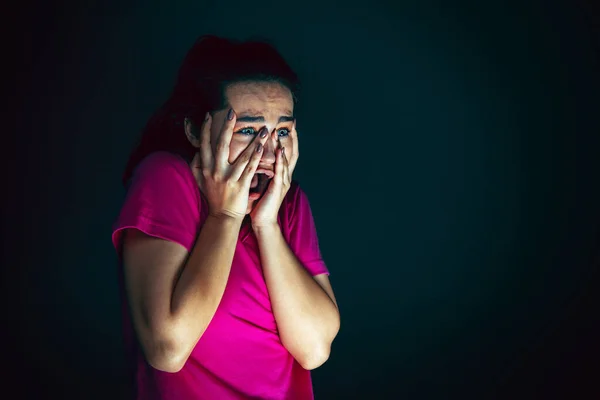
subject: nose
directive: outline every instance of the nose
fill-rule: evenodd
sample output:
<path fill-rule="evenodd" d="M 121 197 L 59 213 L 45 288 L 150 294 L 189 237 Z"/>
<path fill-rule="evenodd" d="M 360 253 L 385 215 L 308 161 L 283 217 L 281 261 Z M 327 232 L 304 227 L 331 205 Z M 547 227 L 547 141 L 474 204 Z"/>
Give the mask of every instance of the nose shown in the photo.
<path fill-rule="evenodd" d="M 276 159 L 275 152 L 278 146 L 277 139 L 273 138 L 273 132 L 270 132 L 270 136 L 265 143 L 263 148 L 263 152 L 260 164 L 266 164 L 271 165 L 275 163 Z"/>

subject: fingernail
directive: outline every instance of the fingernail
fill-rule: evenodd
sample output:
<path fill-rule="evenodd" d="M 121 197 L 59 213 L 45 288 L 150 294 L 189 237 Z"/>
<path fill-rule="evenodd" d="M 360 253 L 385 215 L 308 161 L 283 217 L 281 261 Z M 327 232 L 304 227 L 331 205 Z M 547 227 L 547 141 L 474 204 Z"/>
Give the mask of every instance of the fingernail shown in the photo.
<path fill-rule="evenodd" d="M 230 108 L 229 113 L 228 111 L 227 118 L 228 120 L 232 120 L 233 118 L 234 112 L 232 108 Z"/>
<path fill-rule="evenodd" d="M 261 130 L 260 137 L 264 139 L 266 136 L 267 138 L 268 133 L 268 129 L 265 127 Z"/>

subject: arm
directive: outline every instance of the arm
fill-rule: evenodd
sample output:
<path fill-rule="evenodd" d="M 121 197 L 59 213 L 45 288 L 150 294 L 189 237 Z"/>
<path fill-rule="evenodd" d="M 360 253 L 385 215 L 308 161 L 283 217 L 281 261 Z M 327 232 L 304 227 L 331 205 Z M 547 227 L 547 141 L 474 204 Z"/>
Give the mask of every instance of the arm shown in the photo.
<path fill-rule="evenodd" d="M 245 213 L 251 181 L 260 160 L 262 147 L 267 135 L 257 135 L 252 143 L 232 162 L 228 162 L 230 143 L 235 123 L 235 113 L 230 108 L 217 140 L 217 153 L 212 155 L 210 134 L 212 117 L 207 113 L 201 128 L 201 138 L 196 137 L 191 120 L 185 120 L 185 131 L 192 144 L 199 149 L 189 166 L 183 166 L 172 160 L 173 156 L 155 158 L 141 163 L 135 176 L 124 208 L 122 226 L 128 227 L 141 225 L 167 235 L 167 241 L 141 233 L 144 229 L 128 231 L 123 243 L 124 277 L 134 328 L 148 363 L 157 369 L 169 372 L 177 372 L 182 368 L 216 312 L 227 283 L 240 229 Z M 200 197 L 195 196 L 196 184 L 206 194 L 209 214 L 197 235 L 197 225 L 200 220 L 198 205 Z M 188 168 L 192 170 L 194 180 L 190 180 Z"/>
<path fill-rule="evenodd" d="M 241 225 L 241 220 L 227 217 L 217 217 L 209 215 L 202 228 L 190 253 L 180 244 L 152 237 L 134 229 L 126 231 L 123 248 L 125 282 L 134 328 L 148 363 L 157 369 L 168 372 L 176 372 L 181 369 L 215 313 L 226 286 Z"/>
<path fill-rule="evenodd" d="M 323 364 L 329 356 L 332 341 L 338 333 L 340 325 L 340 317 L 336 301 L 328 277 L 324 274 L 312 277 L 299 261 L 289 247 L 278 225 L 257 228 L 255 232 L 259 245 L 261 261 L 269 294 L 282 343 L 303 368 L 310 370 Z"/>

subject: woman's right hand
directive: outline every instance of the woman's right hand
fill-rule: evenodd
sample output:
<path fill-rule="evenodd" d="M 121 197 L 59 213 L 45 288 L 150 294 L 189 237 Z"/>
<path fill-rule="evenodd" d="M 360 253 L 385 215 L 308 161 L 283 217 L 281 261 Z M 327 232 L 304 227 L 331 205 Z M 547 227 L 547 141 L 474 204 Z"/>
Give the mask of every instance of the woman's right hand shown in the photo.
<path fill-rule="evenodd" d="M 229 163 L 229 154 L 230 145 L 236 120 L 235 112 L 230 108 L 218 137 L 214 154 L 211 145 L 211 130 L 212 118 L 208 112 L 201 128 L 200 147 L 191 164 L 193 172 L 202 193 L 206 196 L 209 206 L 209 214 L 216 216 L 225 216 L 240 219 L 244 218 L 248 206 L 250 185 L 261 158 L 264 144 L 269 136 L 265 128 L 259 132 L 251 143 L 237 158 L 233 163 Z"/>

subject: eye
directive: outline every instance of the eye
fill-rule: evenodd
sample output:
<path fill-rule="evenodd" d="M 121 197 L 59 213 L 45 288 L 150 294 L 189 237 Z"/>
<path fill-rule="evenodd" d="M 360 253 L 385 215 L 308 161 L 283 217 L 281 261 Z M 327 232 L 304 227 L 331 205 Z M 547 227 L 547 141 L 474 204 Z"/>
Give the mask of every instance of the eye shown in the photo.
<path fill-rule="evenodd" d="M 254 135 L 257 133 L 255 129 L 251 127 L 246 127 L 237 131 L 236 133 L 248 136 Z"/>
<path fill-rule="evenodd" d="M 278 136 L 281 137 L 285 137 L 289 136 L 290 130 L 286 128 L 283 128 L 278 130 Z"/>

